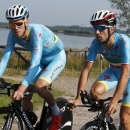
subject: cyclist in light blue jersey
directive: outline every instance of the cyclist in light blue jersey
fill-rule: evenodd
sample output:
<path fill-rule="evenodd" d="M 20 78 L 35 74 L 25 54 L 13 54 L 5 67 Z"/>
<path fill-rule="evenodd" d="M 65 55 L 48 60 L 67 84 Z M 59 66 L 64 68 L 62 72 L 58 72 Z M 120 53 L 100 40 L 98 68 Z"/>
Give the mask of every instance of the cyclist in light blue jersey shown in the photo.
<path fill-rule="evenodd" d="M 92 86 L 91 90 L 90 91 L 91 97 L 97 99 L 101 99 L 103 95 L 104 94 L 108 91 L 116 87 L 115 94 L 114 92 L 113 98 L 108 106 L 108 115 L 110 116 L 117 111 L 117 105 L 118 101 L 122 96 L 123 94 L 123 102 L 121 106 L 120 116 L 123 127 L 125 130 L 129 128 L 130 128 L 130 117 L 130 84 L 129 75 L 130 67 L 129 69 L 130 59 L 130 38 L 124 34 L 114 33 L 116 24 L 116 20 L 115 13 L 113 13 L 107 10 L 100 10 L 93 14 L 91 18 L 90 22 L 94 29 L 96 38 L 92 41 L 87 58 L 86 59 L 86 64 L 84 68 L 81 73 L 78 85 L 77 94 L 76 98 L 74 100 L 70 100 L 70 102 L 74 104 L 73 105 L 71 109 L 75 108 L 75 106 L 79 104 L 80 100 L 80 94 L 81 90 L 84 90 L 87 83 L 87 80 L 92 67 L 94 62 L 96 58 L 96 55 L 99 54 L 103 55 L 105 59 L 109 62 L 109 66 L 96 80 Z"/>
<path fill-rule="evenodd" d="M 49 85 L 55 80 L 64 68 L 66 63 L 66 55 L 64 49 L 64 45 L 60 39 L 49 29 L 43 25 L 37 24 L 29 24 L 28 22 L 29 12 L 27 8 L 22 5 L 16 5 L 9 7 L 6 12 L 6 17 L 9 22 L 10 30 L 7 41 L 7 44 L 4 51 L 3 56 L 0 62 L 0 75 L 1 77 L 5 70 L 10 57 L 12 52 L 13 52 L 15 44 L 17 44 L 23 47 L 32 53 L 31 54 L 30 64 L 28 68 L 27 72 L 17 91 L 16 91 L 12 94 L 12 98 L 18 100 L 19 100 L 24 97 L 23 96 L 24 91 L 29 91 L 32 89 L 36 90 L 36 91 L 39 95 L 40 96 L 47 101 L 52 110 L 53 114 L 52 121 L 49 130 L 58 130 L 61 120 L 62 116 L 61 112 L 58 107 L 51 92 L 48 89 Z M 33 105 L 31 100 L 32 98 L 32 94 L 30 97 L 26 97 L 23 101 L 23 106 L 25 110 L 29 109 L 33 109 Z"/>

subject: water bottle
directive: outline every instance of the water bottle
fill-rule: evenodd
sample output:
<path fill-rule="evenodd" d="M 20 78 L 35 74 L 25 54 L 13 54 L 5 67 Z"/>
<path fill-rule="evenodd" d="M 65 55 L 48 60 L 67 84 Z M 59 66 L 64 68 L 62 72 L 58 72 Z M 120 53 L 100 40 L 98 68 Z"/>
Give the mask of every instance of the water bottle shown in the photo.
<path fill-rule="evenodd" d="M 27 110 L 26 113 L 27 116 L 32 125 L 34 125 L 36 123 L 37 119 L 37 115 L 31 110 Z"/>

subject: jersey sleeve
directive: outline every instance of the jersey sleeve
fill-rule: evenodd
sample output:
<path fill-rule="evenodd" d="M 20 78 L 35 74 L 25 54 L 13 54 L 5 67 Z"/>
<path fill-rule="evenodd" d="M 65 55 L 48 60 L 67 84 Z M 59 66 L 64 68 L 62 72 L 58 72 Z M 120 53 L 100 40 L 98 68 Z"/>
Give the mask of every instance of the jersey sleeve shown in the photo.
<path fill-rule="evenodd" d="M 39 29 L 38 31 L 35 30 L 31 30 L 30 35 L 30 41 L 33 47 L 31 54 L 30 66 L 29 67 L 23 80 L 22 82 L 23 86 L 24 84 L 27 88 L 30 83 L 31 83 L 35 76 L 37 72 L 40 65 L 40 63 L 42 55 L 43 46 L 41 45 L 43 45 L 42 36 Z"/>
<path fill-rule="evenodd" d="M 121 36 L 120 40 L 122 43 L 121 42 L 122 56 L 122 64 L 129 64 L 130 62 L 130 41 L 129 37 L 128 37 L 124 35 L 122 35 L 122 38 Z"/>
<path fill-rule="evenodd" d="M 97 44 L 95 39 L 94 39 L 91 44 L 89 50 L 88 54 L 86 58 L 86 61 L 94 62 L 97 54 L 97 50 L 96 52 L 97 48 Z"/>
<path fill-rule="evenodd" d="M 2 76 L 6 68 L 11 55 L 14 49 L 14 45 L 15 45 L 14 39 L 11 30 L 8 36 L 7 42 L 7 46 L 6 44 L 2 57 L 0 61 L 0 78 Z"/>

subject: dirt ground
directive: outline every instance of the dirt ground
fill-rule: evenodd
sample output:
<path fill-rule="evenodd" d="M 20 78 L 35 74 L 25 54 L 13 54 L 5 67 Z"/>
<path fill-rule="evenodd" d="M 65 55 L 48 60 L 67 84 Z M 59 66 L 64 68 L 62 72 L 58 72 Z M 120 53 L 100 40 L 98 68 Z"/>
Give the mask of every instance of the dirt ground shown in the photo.
<path fill-rule="evenodd" d="M 54 87 L 64 90 L 70 94 L 67 96 L 62 96 L 64 97 L 68 100 L 73 99 L 74 99 L 74 98 L 76 94 L 77 86 L 78 82 L 78 78 L 62 77 L 63 76 L 59 77 L 58 78 L 58 79 L 53 82 L 53 87 Z M 76 107 L 73 111 L 73 130 L 80 130 L 84 124 L 85 124 L 89 121 L 93 120 L 93 119 L 96 115 L 97 113 L 92 112 L 88 112 L 87 108 L 80 107 Z M 89 79 L 88 82 L 86 89 L 88 91 L 90 90 L 92 83 L 93 85 L 94 79 Z M 119 117 L 119 113 L 120 103 L 119 105 L 118 112 L 116 112 L 113 116 L 114 119 L 118 119 Z M 113 96 L 114 89 L 113 91 L 109 91 L 105 96 L 104 94 L 104 98 L 109 96 Z M 40 113 L 40 107 L 39 110 L 36 111 L 37 115 L 41 114 Z M 13 77 L 4 76 L 4 77 L 13 79 Z M 18 80 L 21 81 L 21 79 L 19 76 Z M 16 81 L 16 76 L 15 79 Z"/>

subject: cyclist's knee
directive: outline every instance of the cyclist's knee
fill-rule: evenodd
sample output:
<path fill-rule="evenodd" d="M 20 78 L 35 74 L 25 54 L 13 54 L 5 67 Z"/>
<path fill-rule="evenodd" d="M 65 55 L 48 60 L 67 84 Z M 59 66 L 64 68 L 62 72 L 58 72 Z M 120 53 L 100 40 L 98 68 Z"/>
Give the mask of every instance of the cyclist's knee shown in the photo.
<path fill-rule="evenodd" d="M 130 117 L 130 107 L 122 106 L 121 107 L 120 116 L 121 122 L 124 128 L 128 126 L 129 124 L 130 126 L 130 119 L 129 121 Z"/>
<path fill-rule="evenodd" d="M 105 85 L 102 84 L 97 82 L 98 83 L 93 84 L 92 89 L 91 87 L 90 93 L 91 97 L 97 99 L 101 99 L 104 93 L 105 94 L 106 93 L 106 89 Z"/>
<path fill-rule="evenodd" d="M 48 88 L 50 84 L 46 81 L 42 79 L 38 79 L 35 84 L 35 89 L 38 93 L 40 91 L 41 92 L 42 91 L 43 92 L 47 90 L 48 90 Z"/>

